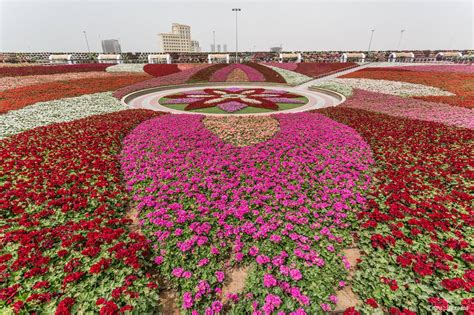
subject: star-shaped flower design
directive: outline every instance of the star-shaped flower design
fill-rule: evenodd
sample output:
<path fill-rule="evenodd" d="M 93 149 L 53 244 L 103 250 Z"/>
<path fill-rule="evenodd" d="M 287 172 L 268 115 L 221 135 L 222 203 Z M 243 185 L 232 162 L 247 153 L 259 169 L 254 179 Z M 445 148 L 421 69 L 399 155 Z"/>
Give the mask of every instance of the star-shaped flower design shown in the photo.
<path fill-rule="evenodd" d="M 249 106 L 259 108 L 274 110 L 280 109 L 277 103 L 286 103 L 303 104 L 306 102 L 301 100 L 299 95 L 280 90 L 269 90 L 262 88 L 256 88 L 252 89 L 244 88 L 234 88 L 216 89 L 209 88 L 198 91 L 193 91 L 166 96 L 167 100 L 162 104 L 188 104 L 184 110 L 193 110 L 214 107 L 216 106 L 227 112 L 234 112 Z"/>

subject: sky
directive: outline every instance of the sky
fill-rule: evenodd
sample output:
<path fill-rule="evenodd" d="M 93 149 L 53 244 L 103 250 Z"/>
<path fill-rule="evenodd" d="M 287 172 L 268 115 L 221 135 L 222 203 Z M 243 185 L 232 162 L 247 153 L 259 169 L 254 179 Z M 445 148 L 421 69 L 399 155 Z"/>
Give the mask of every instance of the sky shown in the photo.
<path fill-rule="evenodd" d="M 415 1 L 377 0 L 288 1 L 235 1 L 231 0 L 209 1 L 192 0 L 182 1 L 154 1 L 66 0 L 58 1 L 36 0 L 0 0 L 0 52 L 73 52 L 88 51 L 83 30 L 87 35 L 91 51 L 101 51 L 100 39 L 118 38 L 123 52 L 160 51 L 158 33 L 169 32 L 173 22 L 190 25 L 192 38 L 199 41 L 203 51 L 209 51 L 213 40 L 213 30 L 216 35 L 216 44 L 227 44 L 229 51 L 235 50 L 235 14 L 231 9 L 237 7 L 242 9 L 238 16 L 238 29 L 239 51 L 268 51 L 270 47 L 282 45 L 284 50 L 367 50 L 372 29 L 375 29 L 371 50 L 397 50 L 401 30 L 405 29 L 399 49 L 410 50 L 433 49 L 474 49 L 473 28 L 474 5 L 472 0 L 421 0 Z"/>

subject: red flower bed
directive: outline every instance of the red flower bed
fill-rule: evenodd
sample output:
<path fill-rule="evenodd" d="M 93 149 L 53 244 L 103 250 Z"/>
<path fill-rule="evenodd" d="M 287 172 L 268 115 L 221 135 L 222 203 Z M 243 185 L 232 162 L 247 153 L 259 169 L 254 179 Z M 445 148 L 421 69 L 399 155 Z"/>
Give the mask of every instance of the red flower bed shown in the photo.
<path fill-rule="evenodd" d="M 16 76 L 39 75 L 55 74 L 59 73 L 82 72 L 105 71 L 105 69 L 114 64 L 77 64 L 73 65 L 64 65 L 32 66 L 10 67 L 0 67 L 0 77 Z"/>
<path fill-rule="evenodd" d="M 262 73 L 265 78 L 265 82 L 282 83 L 286 83 L 286 80 L 278 73 L 272 69 L 261 64 L 260 64 L 252 62 L 251 63 L 247 63 L 245 64 L 255 69 L 261 73 Z"/>
<path fill-rule="evenodd" d="M 370 210 L 359 214 L 361 226 L 359 245 L 365 254 L 358 268 L 354 286 L 358 295 L 369 304 L 367 311 L 377 306 L 406 308 L 423 313 L 429 313 L 441 308 L 453 307 L 474 310 L 471 290 L 474 285 L 472 266 L 474 259 L 470 243 L 474 224 L 472 187 L 473 169 L 474 164 L 472 159 L 474 131 L 426 121 L 417 121 L 378 114 L 362 110 L 337 107 L 318 111 L 331 118 L 355 128 L 371 145 L 377 165 L 373 176 L 375 185 L 371 190 L 369 200 Z"/>
<path fill-rule="evenodd" d="M 121 138 L 142 121 L 160 114 L 155 112 L 142 110 L 129 110 L 66 123 L 37 128 L 12 137 L 0 142 L 0 156 L 2 160 L 0 175 L 4 183 L 0 190 L 0 207 L 2 222 L 0 229 L 0 309 L 10 308 L 27 312 L 50 313 L 57 307 L 56 314 L 66 314 L 70 311 L 83 313 L 104 311 L 112 308 L 133 309 L 139 313 L 148 312 L 155 308 L 158 299 L 156 291 L 147 288 L 156 288 L 156 284 L 145 274 L 142 258 L 147 255 L 149 247 L 146 238 L 129 230 L 131 220 L 124 218 L 129 199 L 122 184 L 120 169 L 115 156 L 121 149 Z"/>
<path fill-rule="evenodd" d="M 179 69 L 177 64 L 148 64 L 143 67 L 145 72 L 155 77 L 159 77 L 164 76 L 182 71 Z"/>
<path fill-rule="evenodd" d="M 348 62 L 346 63 L 299 63 L 295 71 L 296 72 L 315 78 L 330 74 L 331 73 L 340 71 L 352 68 L 358 66 L 356 63 Z"/>
<path fill-rule="evenodd" d="M 16 88 L 0 92 L 0 114 L 5 113 L 11 110 L 19 109 L 38 102 L 47 101 L 68 97 L 71 97 L 94 93 L 110 91 L 139 82 L 149 79 L 150 75 L 136 74 L 129 74 L 125 75 L 117 74 L 111 74 L 110 77 L 92 78 L 52 82 Z"/>
<path fill-rule="evenodd" d="M 436 102 L 446 103 L 455 106 L 460 106 L 470 108 L 474 108 L 474 73 L 438 72 L 413 71 L 402 69 L 379 68 L 367 68 L 345 75 L 344 78 L 362 78 L 384 80 L 399 81 L 437 87 L 456 94 L 455 96 L 428 96 L 414 97 L 416 98 Z"/>

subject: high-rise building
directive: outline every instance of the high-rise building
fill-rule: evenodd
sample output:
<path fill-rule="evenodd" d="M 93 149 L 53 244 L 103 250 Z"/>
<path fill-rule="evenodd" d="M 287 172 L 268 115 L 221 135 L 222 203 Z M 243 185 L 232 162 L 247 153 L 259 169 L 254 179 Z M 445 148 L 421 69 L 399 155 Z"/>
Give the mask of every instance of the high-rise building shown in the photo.
<path fill-rule="evenodd" d="M 191 40 L 191 26 L 176 23 L 172 23 L 172 33 L 160 33 L 159 35 L 161 48 L 163 52 L 195 52 L 200 51 L 199 42 Z"/>
<path fill-rule="evenodd" d="M 221 52 L 221 45 L 219 44 L 217 44 L 217 52 Z"/>
<path fill-rule="evenodd" d="M 191 52 L 201 52 L 201 47 L 199 46 L 199 42 L 196 40 L 191 40 Z"/>
<path fill-rule="evenodd" d="M 227 44 L 224 44 L 223 47 L 223 52 L 227 52 Z"/>
<path fill-rule="evenodd" d="M 115 39 L 109 39 L 105 40 L 102 40 L 101 42 L 103 53 L 108 54 L 117 54 L 121 53 L 121 47 L 119 41 Z"/>
<path fill-rule="evenodd" d="M 213 44 L 211 44 L 211 52 L 215 52 L 215 45 Z"/>

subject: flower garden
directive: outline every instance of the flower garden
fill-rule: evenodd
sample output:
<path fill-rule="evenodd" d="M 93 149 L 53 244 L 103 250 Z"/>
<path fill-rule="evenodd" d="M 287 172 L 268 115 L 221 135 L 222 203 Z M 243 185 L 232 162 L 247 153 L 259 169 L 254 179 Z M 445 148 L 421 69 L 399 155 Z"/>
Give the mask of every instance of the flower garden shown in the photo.
<path fill-rule="evenodd" d="M 473 241 L 474 115 L 472 103 L 474 88 L 473 66 L 440 66 L 358 67 L 355 63 L 247 64 L 106 65 L 102 64 L 0 67 L 0 311 L 6 314 L 79 313 L 122 314 L 162 313 L 205 314 L 315 314 L 337 312 L 348 314 L 381 314 L 474 313 L 474 260 Z M 304 84 L 345 95 L 344 103 L 293 113 L 278 112 L 306 106 L 310 99 L 288 88 Z M 183 110 L 182 114 L 132 108 L 123 103 L 128 95 L 148 89 L 163 89 L 167 94 L 158 100 L 162 106 Z M 346 70 L 342 76 L 324 78 Z"/>
<path fill-rule="evenodd" d="M 309 101 L 305 97 L 285 91 L 277 90 L 234 88 L 226 88 L 224 89 L 204 89 L 169 95 L 159 100 L 159 104 L 172 108 L 187 111 L 218 113 L 252 113 L 276 111 L 295 108 L 305 104 Z"/>

